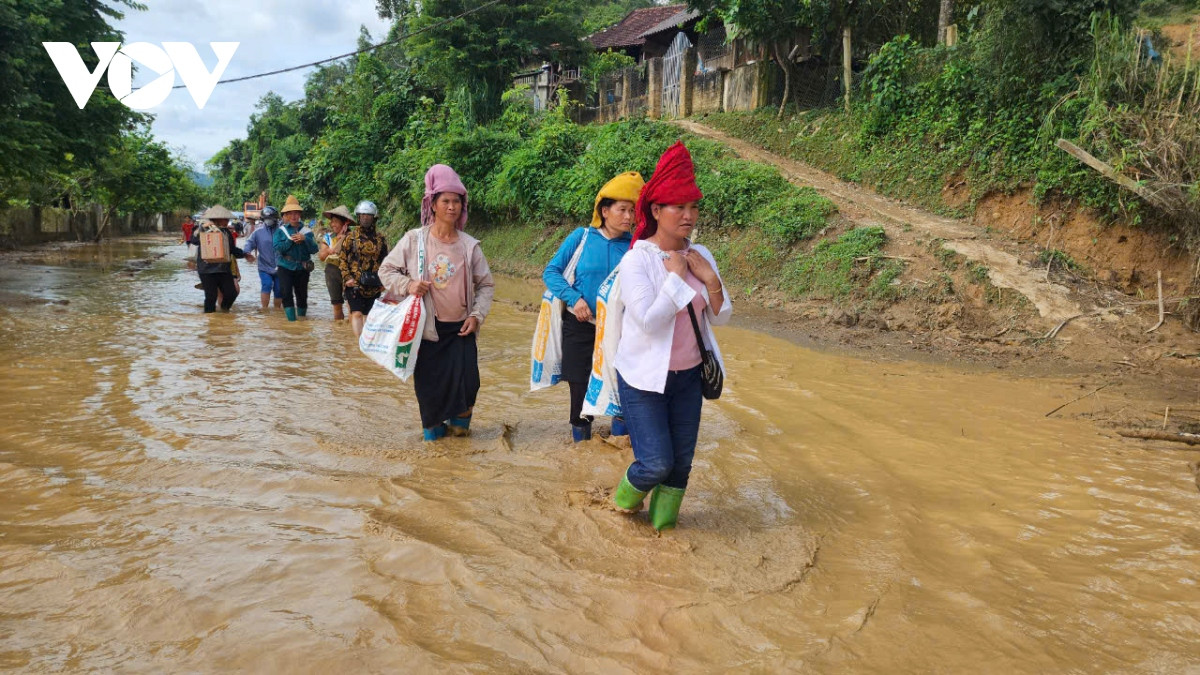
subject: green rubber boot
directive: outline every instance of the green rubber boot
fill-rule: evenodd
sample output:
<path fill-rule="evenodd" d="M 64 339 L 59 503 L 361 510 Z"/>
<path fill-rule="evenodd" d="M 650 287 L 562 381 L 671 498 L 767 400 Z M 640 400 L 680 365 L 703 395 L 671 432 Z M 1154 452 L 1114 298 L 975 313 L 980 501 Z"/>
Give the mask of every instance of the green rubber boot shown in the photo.
<path fill-rule="evenodd" d="M 298 307 L 297 310 L 297 315 L 300 317 L 306 317 L 307 311 L 307 307 Z"/>
<path fill-rule="evenodd" d="M 297 320 L 296 310 L 294 307 L 285 308 L 285 314 L 288 321 L 293 321 L 293 322 Z"/>
<path fill-rule="evenodd" d="M 643 501 L 647 493 L 636 489 L 628 480 L 627 476 L 623 476 L 613 495 L 613 499 L 614 503 L 619 510 L 628 513 L 635 513 L 642 508 Z"/>
<path fill-rule="evenodd" d="M 654 490 L 651 496 L 649 507 L 649 516 L 652 526 L 659 531 L 675 528 L 681 504 L 685 491 L 684 489 L 668 487 L 660 484 Z"/>

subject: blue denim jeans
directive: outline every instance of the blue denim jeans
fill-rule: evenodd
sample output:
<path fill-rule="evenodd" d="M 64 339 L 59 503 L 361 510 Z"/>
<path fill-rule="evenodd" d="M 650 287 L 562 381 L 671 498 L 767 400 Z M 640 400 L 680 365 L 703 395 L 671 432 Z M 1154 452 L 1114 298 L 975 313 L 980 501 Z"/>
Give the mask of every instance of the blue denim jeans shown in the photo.
<path fill-rule="evenodd" d="M 627 472 L 628 481 L 639 491 L 648 491 L 660 484 L 670 487 L 686 489 L 697 442 L 702 403 L 701 386 L 701 366 L 689 370 L 669 372 L 663 394 L 633 388 L 618 374 L 618 389 L 622 410 L 629 432 L 635 459 Z"/>

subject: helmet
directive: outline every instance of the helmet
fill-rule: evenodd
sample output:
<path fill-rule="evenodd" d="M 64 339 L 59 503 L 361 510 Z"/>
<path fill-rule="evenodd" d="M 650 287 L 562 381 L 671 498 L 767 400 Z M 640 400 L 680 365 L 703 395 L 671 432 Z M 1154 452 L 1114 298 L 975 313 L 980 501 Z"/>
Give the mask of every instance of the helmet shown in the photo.
<path fill-rule="evenodd" d="M 358 215 L 365 214 L 374 216 L 378 216 L 378 210 L 375 204 L 368 200 L 363 200 L 358 203 L 355 210 L 355 214 Z"/>
<path fill-rule="evenodd" d="M 261 218 L 265 220 L 268 219 L 277 219 L 279 216 L 279 212 L 275 207 L 267 205 L 262 208 L 261 213 Z"/>

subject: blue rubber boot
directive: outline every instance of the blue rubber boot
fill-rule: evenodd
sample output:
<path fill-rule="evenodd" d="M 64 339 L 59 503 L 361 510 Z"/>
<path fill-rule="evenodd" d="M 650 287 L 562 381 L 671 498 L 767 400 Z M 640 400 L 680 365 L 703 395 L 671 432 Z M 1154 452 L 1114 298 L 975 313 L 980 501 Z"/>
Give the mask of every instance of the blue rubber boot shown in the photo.
<path fill-rule="evenodd" d="M 635 488 L 628 480 L 625 474 L 614 492 L 613 499 L 615 505 L 617 509 L 625 513 L 635 513 L 641 509 L 646 493 Z"/>
<path fill-rule="evenodd" d="M 586 422 L 583 424 L 571 424 L 572 439 L 574 443 L 578 443 L 592 439 L 592 427 L 591 422 Z"/>
<path fill-rule="evenodd" d="M 629 432 L 627 426 L 623 417 L 613 417 L 611 425 L 611 436 L 626 436 Z"/>
<path fill-rule="evenodd" d="M 307 311 L 307 307 L 298 307 L 297 310 L 297 315 L 300 317 L 306 317 Z"/>
<path fill-rule="evenodd" d="M 464 437 L 470 435 L 470 425 L 472 414 L 465 417 L 454 417 L 448 420 L 448 431 L 450 435 L 458 437 Z"/>
<path fill-rule="evenodd" d="M 285 314 L 288 321 L 296 321 L 297 319 L 296 309 L 294 307 L 285 308 Z"/>
<path fill-rule="evenodd" d="M 444 423 L 430 428 L 423 428 L 423 441 L 431 442 L 439 440 L 445 436 L 447 428 Z"/>
<path fill-rule="evenodd" d="M 681 504 L 685 491 L 684 489 L 668 487 L 660 484 L 654 490 L 651 496 L 649 507 L 649 517 L 651 525 L 658 531 L 675 528 Z"/>

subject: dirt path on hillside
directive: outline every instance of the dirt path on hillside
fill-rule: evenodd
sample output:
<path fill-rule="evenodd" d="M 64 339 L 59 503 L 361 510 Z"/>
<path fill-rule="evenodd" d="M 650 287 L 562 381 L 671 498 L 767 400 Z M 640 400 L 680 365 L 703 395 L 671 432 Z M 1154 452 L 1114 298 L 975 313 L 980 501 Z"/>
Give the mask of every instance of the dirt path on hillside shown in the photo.
<path fill-rule="evenodd" d="M 1071 296 L 1067 287 L 1046 280 L 1043 272 L 1023 264 L 1015 253 L 1005 249 L 1002 242 L 980 238 L 981 232 L 966 221 L 946 218 L 905 205 L 844 181 L 811 166 L 767 151 L 694 121 L 680 120 L 674 123 L 696 135 L 715 140 L 729 147 L 744 158 L 774 166 L 792 183 L 812 187 L 836 203 L 843 216 L 859 224 L 881 226 L 893 240 L 913 243 L 918 239 L 933 237 L 945 240 L 944 247 L 988 267 L 991 282 L 999 287 L 1012 289 L 1028 298 L 1049 326 L 1085 312 Z"/>

